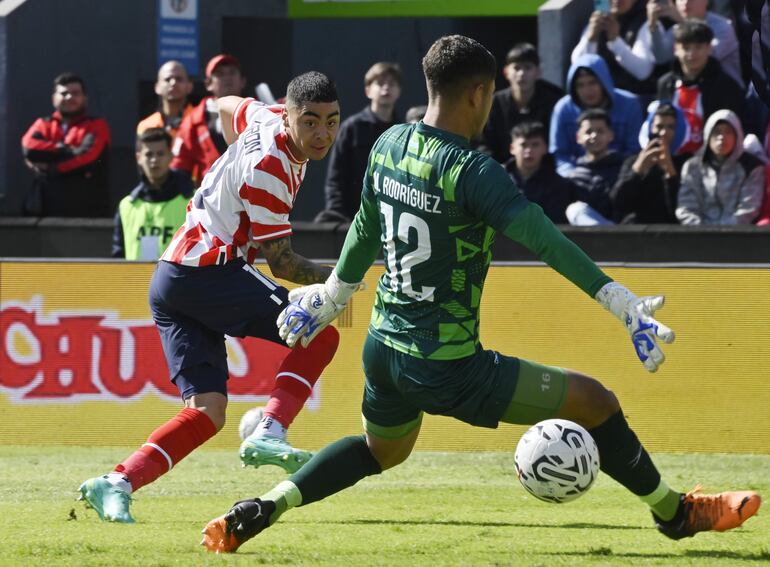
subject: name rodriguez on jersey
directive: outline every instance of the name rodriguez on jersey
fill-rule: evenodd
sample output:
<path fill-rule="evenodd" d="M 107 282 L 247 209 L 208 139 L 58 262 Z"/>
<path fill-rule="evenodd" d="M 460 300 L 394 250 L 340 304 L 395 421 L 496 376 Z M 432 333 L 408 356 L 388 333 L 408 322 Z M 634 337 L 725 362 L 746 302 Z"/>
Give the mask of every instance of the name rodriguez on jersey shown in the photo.
<path fill-rule="evenodd" d="M 373 172 L 373 181 L 375 193 L 380 193 L 403 203 L 407 205 L 432 214 L 441 214 L 439 208 L 440 200 L 440 196 L 431 195 L 413 187 L 404 184 L 397 181 L 386 175 L 383 176 L 382 183 L 380 183 L 380 172 Z"/>

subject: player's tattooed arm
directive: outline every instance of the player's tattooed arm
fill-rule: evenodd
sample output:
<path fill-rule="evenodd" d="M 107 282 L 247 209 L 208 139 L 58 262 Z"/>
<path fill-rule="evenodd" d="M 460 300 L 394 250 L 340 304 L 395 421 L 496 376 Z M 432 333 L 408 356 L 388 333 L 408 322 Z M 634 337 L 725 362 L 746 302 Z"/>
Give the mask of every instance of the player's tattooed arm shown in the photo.
<path fill-rule="evenodd" d="M 333 268 L 329 266 L 323 266 L 313 262 L 294 252 L 291 246 L 291 237 L 285 237 L 260 243 L 261 250 L 274 276 L 285 280 L 304 285 L 324 282 L 331 273 Z"/>

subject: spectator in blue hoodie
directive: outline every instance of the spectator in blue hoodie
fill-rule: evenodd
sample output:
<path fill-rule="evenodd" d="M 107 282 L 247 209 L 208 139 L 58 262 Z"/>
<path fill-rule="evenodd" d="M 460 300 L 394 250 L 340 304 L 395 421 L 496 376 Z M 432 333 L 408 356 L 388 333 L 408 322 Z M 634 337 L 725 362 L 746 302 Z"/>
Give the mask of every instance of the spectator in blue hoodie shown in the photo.
<path fill-rule="evenodd" d="M 567 78 L 568 94 L 558 101 L 554 109 L 550 126 L 550 145 L 549 150 L 557 159 L 557 172 L 566 177 L 574 168 L 578 158 L 584 154 L 584 149 L 576 142 L 577 117 L 584 111 L 593 108 L 603 108 L 609 115 L 614 138 L 610 147 L 625 157 L 639 151 L 638 134 L 643 121 L 642 109 L 636 96 L 627 91 L 614 88 L 614 84 L 606 63 L 601 56 L 594 54 L 583 54 L 573 63 L 569 70 Z"/>

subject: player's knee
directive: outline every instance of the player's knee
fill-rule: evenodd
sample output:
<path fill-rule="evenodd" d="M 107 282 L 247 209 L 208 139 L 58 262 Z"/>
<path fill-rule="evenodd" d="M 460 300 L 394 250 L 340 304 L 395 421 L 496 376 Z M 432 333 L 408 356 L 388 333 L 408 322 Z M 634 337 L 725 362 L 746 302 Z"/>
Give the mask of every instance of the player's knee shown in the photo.
<path fill-rule="evenodd" d="M 380 466 L 383 471 L 397 466 L 406 461 L 411 452 L 410 450 L 406 451 L 372 451 L 373 456 Z"/>
<path fill-rule="evenodd" d="M 569 413 L 574 420 L 589 429 L 602 423 L 621 408 L 616 395 L 596 379 L 581 374 L 573 373 L 572 377 L 574 392 Z"/>
<path fill-rule="evenodd" d="M 590 378 L 591 385 L 589 395 L 592 421 L 599 423 L 603 422 L 612 415 L 616 413 L 620 410 L 620 405 L 618 400 L 613 391 L 604 386 L 600 381 Z"/>
<path fill-rule="evenodd" d="M 410 455 L 414 444 L 414 440 L 411 435 L 406 438 L 398 440 L 386 440 L 367 435 L 367 444 L 372 455 L 379 464 L 383 471 L 394 467 L 404 462 Z"/>
<path fill-rule="evenodd" d="M 189 397 L 185 402 L 185 406 L 197 409 L 203 413 L 210 419 L 218 433 L 224 427 L 226 420 L 227 397 L 219 393 L 206 393 Z"/>

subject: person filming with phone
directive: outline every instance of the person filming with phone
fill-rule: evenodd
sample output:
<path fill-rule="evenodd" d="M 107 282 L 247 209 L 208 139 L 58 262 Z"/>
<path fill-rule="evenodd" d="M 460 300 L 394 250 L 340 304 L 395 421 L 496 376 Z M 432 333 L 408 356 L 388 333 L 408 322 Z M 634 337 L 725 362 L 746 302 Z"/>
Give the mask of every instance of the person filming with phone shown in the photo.
<path fill-rule="evenodd" d="M 666 102 L 655 101 L 650 106 L 648 116 L 640 131 L 640 145 L 643 149 L 638 154 L 628 157 L 623 164 L 617 180 L 610 193 L 614 222 L 628 224 L 678 224 L 675 212 L 679 187 L 680 173 L 684 162 L 692 155 L 688 153 L 676 153 L 686 140 L 687 123 L 681 110 Z"/>
<path fill-rule="evenodd" d="M 644 38 L 638 33 L 646 19 L 646 0 L 595 0 L 594 9 L 579 42 L 572 51 L 571 59 L 573 63 L 581 56 L 588 53 L 600 55 L 608 64 L 616 86 L 636 94 L 651 95 L 655 93 L 654 60 L 650 45 L 649 34 Z"/>

